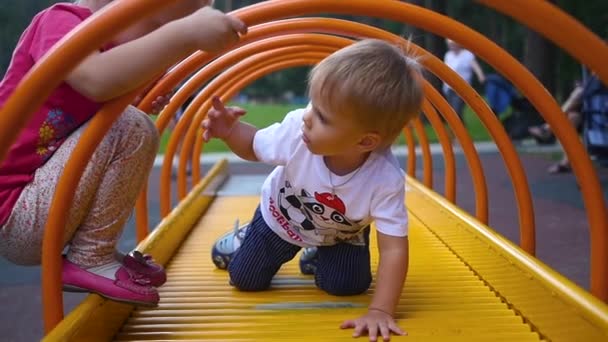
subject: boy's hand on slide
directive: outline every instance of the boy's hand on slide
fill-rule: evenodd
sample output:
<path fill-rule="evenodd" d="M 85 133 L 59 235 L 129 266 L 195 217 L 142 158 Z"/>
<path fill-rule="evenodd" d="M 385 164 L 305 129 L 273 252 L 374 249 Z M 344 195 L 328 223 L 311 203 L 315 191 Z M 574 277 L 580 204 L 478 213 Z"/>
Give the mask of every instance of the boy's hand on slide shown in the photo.
<path fill-rule="evenodd" d="M 208 112 L 207 117 L 203 120 L 202 125 L 204 130 L 203 139 L 206 143 L 212 138 L 226 139 L 231 134 L 233 129 L 241 116 L 242 116 L 247 112 L 243 109 L 238 107 L 226 107 L 216 95 L 212 100 L 213 108 Z"/>
<path fill-rule="evenodd" d="M 384 341 L 389 341 L 390 339 L 391 333 L 398 335 L 407 335 L 396 323 L 393 317 L 386 313 L 375 309 L 370 309 L 368 313 L 356 319 L 343 322 L 340 327 L 342 329 L 354 329 L 353 337 L 357 338 L 369 334 L 369 341 L 377 341 L 379 336 Z"/>

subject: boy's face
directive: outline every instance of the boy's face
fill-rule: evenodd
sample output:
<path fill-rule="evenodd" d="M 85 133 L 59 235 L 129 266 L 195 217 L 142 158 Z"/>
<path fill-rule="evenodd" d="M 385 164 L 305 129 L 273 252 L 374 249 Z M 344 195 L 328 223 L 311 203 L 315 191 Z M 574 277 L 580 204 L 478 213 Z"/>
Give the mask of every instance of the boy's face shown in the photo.
<path fill-rule="evenodd" d="M 367 152 L 366 147 L 362 145 L 362 141 L 369 135 L 355 121 L 352 114 L 348 113 L 337 113 L 330 110 L 326 99 L 313 96 L 311 98 L 311 105 L 307 110 L 303 117 L 302 133 L 302 138 L 307 146 L 311 153 L 326 156 L 334 156 Z"/>

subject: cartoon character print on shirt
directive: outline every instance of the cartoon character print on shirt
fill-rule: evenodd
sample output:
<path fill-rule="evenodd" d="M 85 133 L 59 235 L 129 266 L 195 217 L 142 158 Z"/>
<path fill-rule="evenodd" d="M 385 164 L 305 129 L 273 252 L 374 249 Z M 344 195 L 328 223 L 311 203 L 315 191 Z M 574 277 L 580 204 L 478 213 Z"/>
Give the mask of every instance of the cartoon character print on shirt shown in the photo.
<path fill-rule="evenodd" d="M 323 193 L 316 192 L 313 197 L 303 188 L 299 194 L 295 193 L 289 182 L 286 182 L 286 186 L 280 189 L 279 194 L 278 202 L 281 212 L 290 222 L 294 227 L 302 229 L 306 231 L 313 231 L 318 235 L 324 236 L 324 243 L 329 244 L 344 242 L 356 245 L 365 245 L 364 237 L 360 234 L 362 227 L 358 221 L 352 222 L 345 216 L 346 211 L 346 207 L 343 201 L 336 195 L 327 192 Z"/>
<path fill-rule="evenodd" d="M 75 127 L 75 122 L 71 116 L 66 114 L 60 109 L 53 109 L 49 111 L 46 119 L 42 124 L 39 130 L 38 143 L 37 141 L 36 153 L 46 162 L 53 154 Z"/>

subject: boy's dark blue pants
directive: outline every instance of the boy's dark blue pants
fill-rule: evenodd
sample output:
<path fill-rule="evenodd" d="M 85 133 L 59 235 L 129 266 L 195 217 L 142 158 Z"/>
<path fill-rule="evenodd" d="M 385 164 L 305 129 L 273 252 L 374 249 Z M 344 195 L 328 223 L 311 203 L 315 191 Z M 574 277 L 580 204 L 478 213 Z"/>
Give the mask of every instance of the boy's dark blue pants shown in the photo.
<path fill-rule="evenodd" d="M 293 258 L 301 248 L 284 240 L 271 230 L 264 220 L 258 207 L 251 222 L 242 244 L 231 261 L 228 268 L 232 284 L 237 288 L 244 291 L 260 291 L 269 288 L 272 279 L 282 265 Z M 318 261 L 315 276 L 315 282 L 318 287 L 330 294 L 340 296 L 361 294 L 369 288 L 372 279 L 370 262 L 369 241 L 370 228 L 367 226 L 365 233 L 366 246 L 357 246 L 345 243 L 341 243 L 331 246 L 318 246 Z"/>

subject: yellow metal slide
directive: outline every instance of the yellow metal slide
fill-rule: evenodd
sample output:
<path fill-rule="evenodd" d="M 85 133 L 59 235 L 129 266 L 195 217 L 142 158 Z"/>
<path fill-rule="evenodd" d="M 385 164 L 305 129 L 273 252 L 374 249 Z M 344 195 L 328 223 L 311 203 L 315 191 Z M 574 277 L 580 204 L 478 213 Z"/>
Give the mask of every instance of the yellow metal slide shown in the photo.
<path fill-rule="evenodd" d="M 257 196 L 214 196 L 213 189 L 225 175 L 226 164 L 221 163 L 189 196 L 142 245 L 141 249 L 159 256 L 161 260 L 172 253 L 169 249 L 185 237 L 183 243 L 168 261 L 168 282 L 160 288 L 161 300 L 158 308 L 135 308 L 105 300 L 94 294 L 62 321 L 45 340 L 98 341 L 158 341 L 179 340 L 202 341 L 352 341 L 352 331 L 337 328 L 343 320 L 359 315 L 366 310 L 373 288 L 365 295 L 349 297 L 333 297 L 316 289 L 310 276 L 301 275 L 296 262 L 288 263 L 274 279 L 271 290 L 257 293 L 238 292 L 229 285 L 227 272 L 215 269 L 210 257 L 210 249 L 215 239 L 231 227 L 236 218 L 245 221 L 249 219 L 259 200 Z M 410 270 L 398 309 L 399 323 L 410 335 L 392 339 L 408 341 L 608 341 L 608 310 L 607 306 L 536 260 L 526 255 L 521 250 L 414 180 L 408 179 L 406 194 L 411 223 L 411 253 Z M 192 229 L 187 226 L 208 205 L 208 209 Z M 377 252 L 374 247 L 373 262 L 377 262 Z"/>

